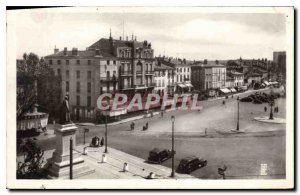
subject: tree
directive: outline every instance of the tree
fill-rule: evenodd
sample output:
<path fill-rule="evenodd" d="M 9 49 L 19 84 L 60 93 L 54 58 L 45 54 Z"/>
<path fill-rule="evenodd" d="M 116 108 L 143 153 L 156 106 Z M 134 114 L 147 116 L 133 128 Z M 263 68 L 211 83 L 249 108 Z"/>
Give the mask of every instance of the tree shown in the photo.
<path fill-rule="evenodd" d="M 25 144 L 20 147 L 20 152 L 24 154 L 24 158 L 22 162 L 18 162 L 17 165 L 17 171 L 16 173 L 17 179 L 38 179 L 45 178 L 46 176 L 46 172 L 42 167 L 44 160 L 44 156 L 43 158 L 44 153 L 41 149 L 41 148 L 37 146 L 36 142 L 31 139 L 28 139 L 25 143 Z"/>
<path fill-rule="evenodd" d="M 48 65 L 43 58 L 39 59 L 37 55 L 33 53 L 28 54 L 24 53 L 23 59 L 17 62 L 17 120 L 21 118 L 25 113 L 29 111 L 36 102 L 36 100 L 42 110 L 50 114 L 50 116 L 55 117 L 57 111 L 60 104 L 61 88 L 60 89 L 61 80 L 60 76 L 56 76 L 53 71 Z"/>

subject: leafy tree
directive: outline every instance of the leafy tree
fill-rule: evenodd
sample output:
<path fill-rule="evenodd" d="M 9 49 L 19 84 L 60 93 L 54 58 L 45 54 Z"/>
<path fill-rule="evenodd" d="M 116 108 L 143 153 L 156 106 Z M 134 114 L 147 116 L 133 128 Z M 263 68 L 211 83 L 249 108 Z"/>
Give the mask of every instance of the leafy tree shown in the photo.
<path fill-rule="evenodd" d="M 44 160 L 44 153 L 41 149 L 41 148 L 37 146 L 36 142 L 31 139 L 28 139 L 25 143 L 25 144 L 20 147 L 20 152 L 24 154 L 24 158 L 22 162 L 18 162 L 17 165 L 17 174 L 16 172 L 17 179 L 36 179 L 45 178 L 46 176 L 46 172 L 42 167 Z"/>
<path fill-rule="evenodd" d="M 45 61 L 42 57 L 40 60 L 37 55 L 33 53 L 28 54 L 24 53 L 22 60 L 17 62 L 17 119 L 20 119 L 25 113 L 29 111 L 36 102 L 36 97 L 35 95 L 37 91 L 37 101 L 42 111 L 49 113 L 51 117 L 55 117 L 60 104 L 61 88 L 61 80 L 60 76 L 56 76 L 53 71 Z"/>

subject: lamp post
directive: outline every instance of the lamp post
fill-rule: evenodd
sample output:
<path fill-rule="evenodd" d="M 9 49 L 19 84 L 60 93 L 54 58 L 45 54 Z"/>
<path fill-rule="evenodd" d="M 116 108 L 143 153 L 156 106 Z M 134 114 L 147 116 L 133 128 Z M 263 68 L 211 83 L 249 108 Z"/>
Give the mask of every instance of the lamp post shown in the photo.
<path fill-rule="evenodd" d="M 105 151 L 103 152 L 108 153 L 107 146 L 107 141 L 108 143 L 107 136 L 107 114 L 106 112 L 106 116 L 105 119 L 106 117 L 105 122 Z"/>
<path fill-rule="evenodd" d="M 273 120 L 273 109 L 272 109 L 274 105 L 274 101 L 271 101 L 269 104 L 271 108 L 270 109 L 270 115 L 269 119 L 272 120 Z"/>
<path fill-rule="evenodd" d="M 237 129 L 235 130 L 239 131 L 239 101 L 240 103 L 239 99 L 240 100 L 238 95 L 237 100 L 238 106 L 237 119 Z"/>
<path fill-rule="evenodd" d="M 175 153 L 174 148 L 174 128 L 175 116 L 171 116 L 172 126 L 172 168 L 171 177 L 175 178 L 173 177 L 175 177 L 174 166 L 174 157 Z"/>

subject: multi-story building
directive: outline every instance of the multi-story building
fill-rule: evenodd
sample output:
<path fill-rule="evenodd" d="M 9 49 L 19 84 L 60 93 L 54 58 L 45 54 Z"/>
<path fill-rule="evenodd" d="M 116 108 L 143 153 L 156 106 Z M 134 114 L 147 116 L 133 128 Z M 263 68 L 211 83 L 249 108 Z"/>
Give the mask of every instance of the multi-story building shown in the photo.
<path fill-rule="evenodd" d="M 278 68 L 279 73 L 282 74 L 279 76 L 283 78 L 281 79 L 285 79 L 286 77 L 286 52 L 284 51 L 281 51 L 277 52 L 273 52 L 273 61 L 274 63 Z"/>
<path fill-rule="evenodd" d="M 153 56 L 154 51 L 151 47 L 151 44 L 146 41 L 142 42 L 136 41 L 136 38 L 131 40 L 114 40 L 111 35 L 108 39 L 103 38 L 93 44 L 85 50 L 80 51 L 76 48 L 69 50 L 66 48 L 62 51 L 55 49 L 53 54 L 46 56 L 45 60 L 62 79 L 62 91 L 63 97 L 68 94 L 72 118 L 74 120 L 84 120 L 88 119 L 92 120 L 96 117 L 97 105 L 97 100 L 100 94 L 107 93 L 115 94 L 118 90 L 133 96 L 136 92 L 144 94 L 154 89 L 154 64 L 155 60 Z"/>
<path fill-rule="evenodd" d="M 228 74 L 232 79 L 233 77 L 233 81 L 234 87 L 240 87 L 244 85 L 244 73 L 237 72 L 231 71 L 233 72 L 229 72 Z"/>
<path fill-rule="evenodd" d="M 154 89 L 154 92 L 160 94 L 160 95 L 169 94 L 174 94 L 175 90 L 175 82 L 174 75 L 175 75 L 174 71 L 175 69 L 169 66 L 164 65 L 163 62 L 159 62 L 155 68 L 154 67 L 155 73 L 154 80 L 156 85 Z"/>
<path fill-rule="evenodd" d="M 193 90 L 193 87 L 191 83 L 191 69 L 192 61 L 187 61 L 186 59 L 172 58 L 171 57 L 169 58 L 159 57 L 161 58 L 157 58 L 158 62 L 158 63 L 162 63 L 167 66 L 171 67 L 175 70 L 172 71 L 175 73 L 171 76 L 173 76 L 174 84 L 171 86 L 176 88 L 174 89 L 176 93 L 187 93 Z"/>
<path fill-rule="evenodd" d="M 225 88 L 226 80 L 226 67 L 223 65 L 218 63 L 212 62 L 210 62 L 206 64 L 202 63 L 197 63 L 191 67 L 191 82 L 195 89 L 208 94 L 209 96 L 213 96 L 218 95 L 218 89 L 220 89 Z"/>
<path fill-rule="evenodd" d="M 140 42 L 135 39 L 128 40 L 122 40 L 121 36 L 119 40 L 113 39 L 111 35 L 110 35 L 109 39 L 103 38 L 88 47 L 87 51 L 93 51 L 98 50 L 109 54 L 118 60 L 118 64 L 119 90 L 129 95 L 130 96 L 140 92 L 143 96 L 154 89 L 154 66 L 155 64 L 154 51 L 151 46 L 151 44 L 147 41 Z"/>

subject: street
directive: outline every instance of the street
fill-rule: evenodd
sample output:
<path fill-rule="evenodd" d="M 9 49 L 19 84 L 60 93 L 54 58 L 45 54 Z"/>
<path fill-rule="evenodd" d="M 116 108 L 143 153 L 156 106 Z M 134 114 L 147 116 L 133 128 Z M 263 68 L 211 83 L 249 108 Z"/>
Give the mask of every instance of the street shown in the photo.
<path fill-rule="evenodd" d="M 285 124 L 271 124 L 254 121 L 253 118 L 257 116 L 268 116 L 270 107 L 266 104 L 240 103 L 240 129 L 245 131 L 245 133 L 231 134 L 221 134 L 220 132 L 228 132 L 232 129 L 236 129 L 237 119 L 237 106 L 236 95 L 233 99 L 231 96 L 226 100 L 226 105 L 222 105 L 223 99 L 212 101 L 205 101 L 201 102 L 203 107 L 202 111 L 182 111 L 178 110 L 165 113 L 163 118 L 158 115 L 151 118 L 146 118 L 135 121 L 135 130 L 130 131 L 130 122 L 112 126 L 108 126 L 108 145 L 114 148 L 147 160 L 149 151 L 155 147 L 171 149 L 171 115 L 176 116 L 175 125 L 175 169 L 182 158 L 191 155 L 203 158 L 208 161 L 207 166 L 190 173 L 194 176 L 203 179 L 217 179 L 222 177 L 218 174 L 217 170 L 225 165 L 227 166 L 226 179 L 257 178 L 285 178 L 285 143 Z M 86 142 L 90 142 L 93 136 L 104 137 L 104 127 L 90 126 L 79 126 L 79 130 L 77 133 L 77 144 L 83 143 L 83 129 L 88 128 L 91 130 L 86 135 Z M 285 118 L 285 99 L 281 98 L 275 101 L 279 108 L 279 112 L 273 116 Z M 38 141 L 44 150 L 54 148 L 54 138 L 51 138 Z M 267 175 L 261 175 L 262 164 L 267 164 Z M 146 131 L 142 131 L 142 127 L 147 121 L 150 128 Z M 171 160 L 167 160 L 162 164 L 171 168 Z M 242 98 L 250 93 L 238 95 Z M 264 106 L 268 106 L 268 111 L 264 112 Z M 204 130 L 207 129 L 207 136 L 205 136 Z"/>

